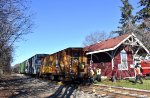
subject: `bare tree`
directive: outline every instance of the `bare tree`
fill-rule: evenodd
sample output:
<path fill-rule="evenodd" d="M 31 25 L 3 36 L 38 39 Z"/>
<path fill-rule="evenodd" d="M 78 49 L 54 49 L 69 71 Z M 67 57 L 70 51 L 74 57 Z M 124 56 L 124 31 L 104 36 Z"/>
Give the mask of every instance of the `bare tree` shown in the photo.
<path fill-rule="evenodd" d="M 147 29 L 143 28 L 139 28 L 139 26 L 132 26 L 133 30 L 133 33 L 137 35 L 137 36 L 148 49 L 150 50 L 150 31 Z M 150 23 L 149 25 L 150 21 L 146 21 L 148 22 L 143 22 L 148 26 L 146 27 L 150 27 Z"/>
<path fill-rule="evenodd" d="M 92 33 L 86 36 L 83 42 L 83 46 L 88 46 L 96 43 L 109 38 L 113 35 L 109 34 L 105 33 L 107 32 L 92 32 Z"/>
<path fill-rule="evenodd" d="M 150 36 L 149 38 L 150 34 L 150 2 L 149 4 L 150 0 L 139 0 L 138 5 L 140 6 L 138 6 L 140 9 L 136 14 L 135 18 L 137 23 L 137 29 L 139 36 L 140 34 L 141 40 L 148 49 L 150 50 L 150 43 L 149 45 L 150 41 Z"/>
<path fill-rule="evenodd" d="M 126 33 L 131 33 L 129 34 L 133 33 L 139 38 L 137 39 L 141 39 L 140 40 L 150 51 L 150 43 L 149 45 L 150 41 L 150 36 L 149 38 L 150 34 L 150 31 L 149 33 L 148 29 L 143 28 L 139 28 L 139 25 L 135 24 L 134 24 L 131 22 L 129 22 L 127 26 L 123 28 L 123 31 L 126 31 Z M 146 27 L 150 27 L 150 23 L 149 25 L 150 21 L 145 21 L 144 23 L 148 26 Z"/>
<path fill-rule="evenodd" d="M 138 4 L 141 9 L 137 12 L 135 16 L 132 15 L 133 8 L 131 4 L 130 5 L 129 0 L 121 0 L 123 5 L 121 8 L 121 18 L 119 24 L 120 22 L 121 26 L 118 31 L 113 31 L 113 33 L 118 33 L 116 34 L 121 35 L 127 33 L 134 33 L 143 43 L 150 51 L 150 36 L 149 38 L 150 34 L 150 6 L 149 2 L 150 0 L 139 0 Z"/>
<path fill-rule="evenodd" d="M 14 44 L 14 43 L 24 35 L 29 33 L 31 30 L 32 25 L 31 20 L 31 16 L 28 14 L 27 13 L 28 10 L 27 1 L 23 0 L 0 0 L 0 32 L 0 68 L 2 68 L 4 70 L 8 68 L 9 67 L 12 60 L 12 55 Z"/>

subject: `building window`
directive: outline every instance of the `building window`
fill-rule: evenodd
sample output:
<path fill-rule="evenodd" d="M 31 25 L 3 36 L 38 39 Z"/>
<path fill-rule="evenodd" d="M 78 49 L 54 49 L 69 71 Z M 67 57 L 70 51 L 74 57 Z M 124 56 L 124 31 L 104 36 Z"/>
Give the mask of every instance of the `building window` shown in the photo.
<path fill-rule="evenodd" d="M 128 70 L 127 55 L 127 54 L 125 50 L 122 50 L 120 54 L 121 58 L 121 64 L 118 64 L 118 69 L 121 70 Z"/>

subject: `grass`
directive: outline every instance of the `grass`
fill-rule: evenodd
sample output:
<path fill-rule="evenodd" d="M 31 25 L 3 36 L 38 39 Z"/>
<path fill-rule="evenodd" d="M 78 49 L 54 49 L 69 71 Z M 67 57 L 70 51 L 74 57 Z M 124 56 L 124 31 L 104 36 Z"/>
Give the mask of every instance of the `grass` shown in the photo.
<path fill-rule="evenodd" d="M 149 80 L 143 79 L 143 84 L 138 83 L 134 84 L 133 81 L 134 83 L 134 79 L 131 79 L 127 80 L 117 80 L 115 83 L 109 80 L 104 80 L 101 82 L 96 82 L 96 84 L 103 84 L 111 86 L 116 86 L 121 87 L 134 88 L 139 89 L 150 90 L 150 78 Z"/>

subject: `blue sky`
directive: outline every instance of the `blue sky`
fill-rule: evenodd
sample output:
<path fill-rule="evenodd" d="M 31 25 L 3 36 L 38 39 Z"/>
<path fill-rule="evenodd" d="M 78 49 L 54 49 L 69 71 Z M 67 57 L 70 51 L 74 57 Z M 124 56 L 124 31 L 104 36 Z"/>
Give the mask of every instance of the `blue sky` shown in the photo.
<path fill-rule="evenodd" d="M 116 30 L 119 25 L 119 20 L 121 16 L 120 8 L 118 8 L 122 5 L 120 1 L 121 0 L 30 0 L 32 1 L 30 5 L 31 6 L 30 10 L 34 13 L 35 13 L 33 17 L 34 24 L 33 33 L 24 36 L 24 40 L 20 40 L 22 41 L 16 43 L 16 47 L 14 56 L 14 60 L 13 65 L 21 62 L 38 53 L 46 53 L 48 54 L 53 53 L 68 47 L 78 47 L 82 46 L 82 43 L 85 37 L 91 33 L 97 31 L 101 32 L 103 31 L 108 33 L 114 30 Z M 133 5 L 133 6 L 137 6 L 137 2 L 140 0 L 130 0 Z"/>

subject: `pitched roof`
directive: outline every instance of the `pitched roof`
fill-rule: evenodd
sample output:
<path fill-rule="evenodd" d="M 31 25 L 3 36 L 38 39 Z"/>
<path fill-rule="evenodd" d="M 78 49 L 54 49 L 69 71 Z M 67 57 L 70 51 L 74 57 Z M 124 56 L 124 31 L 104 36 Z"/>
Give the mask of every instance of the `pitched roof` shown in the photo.
<path fill-rule="evenodd" d="M 84 48 L 84 51 L 89 51 L 85 54 L 89 55 L 87 54 L 93 54 L 103 52 L 110 51 L 114 50 L 126 41 L 130 39 L 128 38 L 134 38 L 135 42 L 137 43 L 141 46 L 140 47 L 144 49 L 146 53 L 150 54 L 149 50 L 145 47 L 139 39 L 132 33 L 133 34 L 126 34 L 116 37 L 102 41 L 92 45 L 88 46 Z M 130 44 L 134 44 L 134 42 L 132 43 Z"/>
<path fill-rule="evenodd" d="M 83 49 L 86 51 L 95 51 L 108 49 L 113 48 L 116 46 L 131 34 L 125 34 L 123 35 L 109 39 L 102 41 L 92 45 L 88 46 Z"/>

